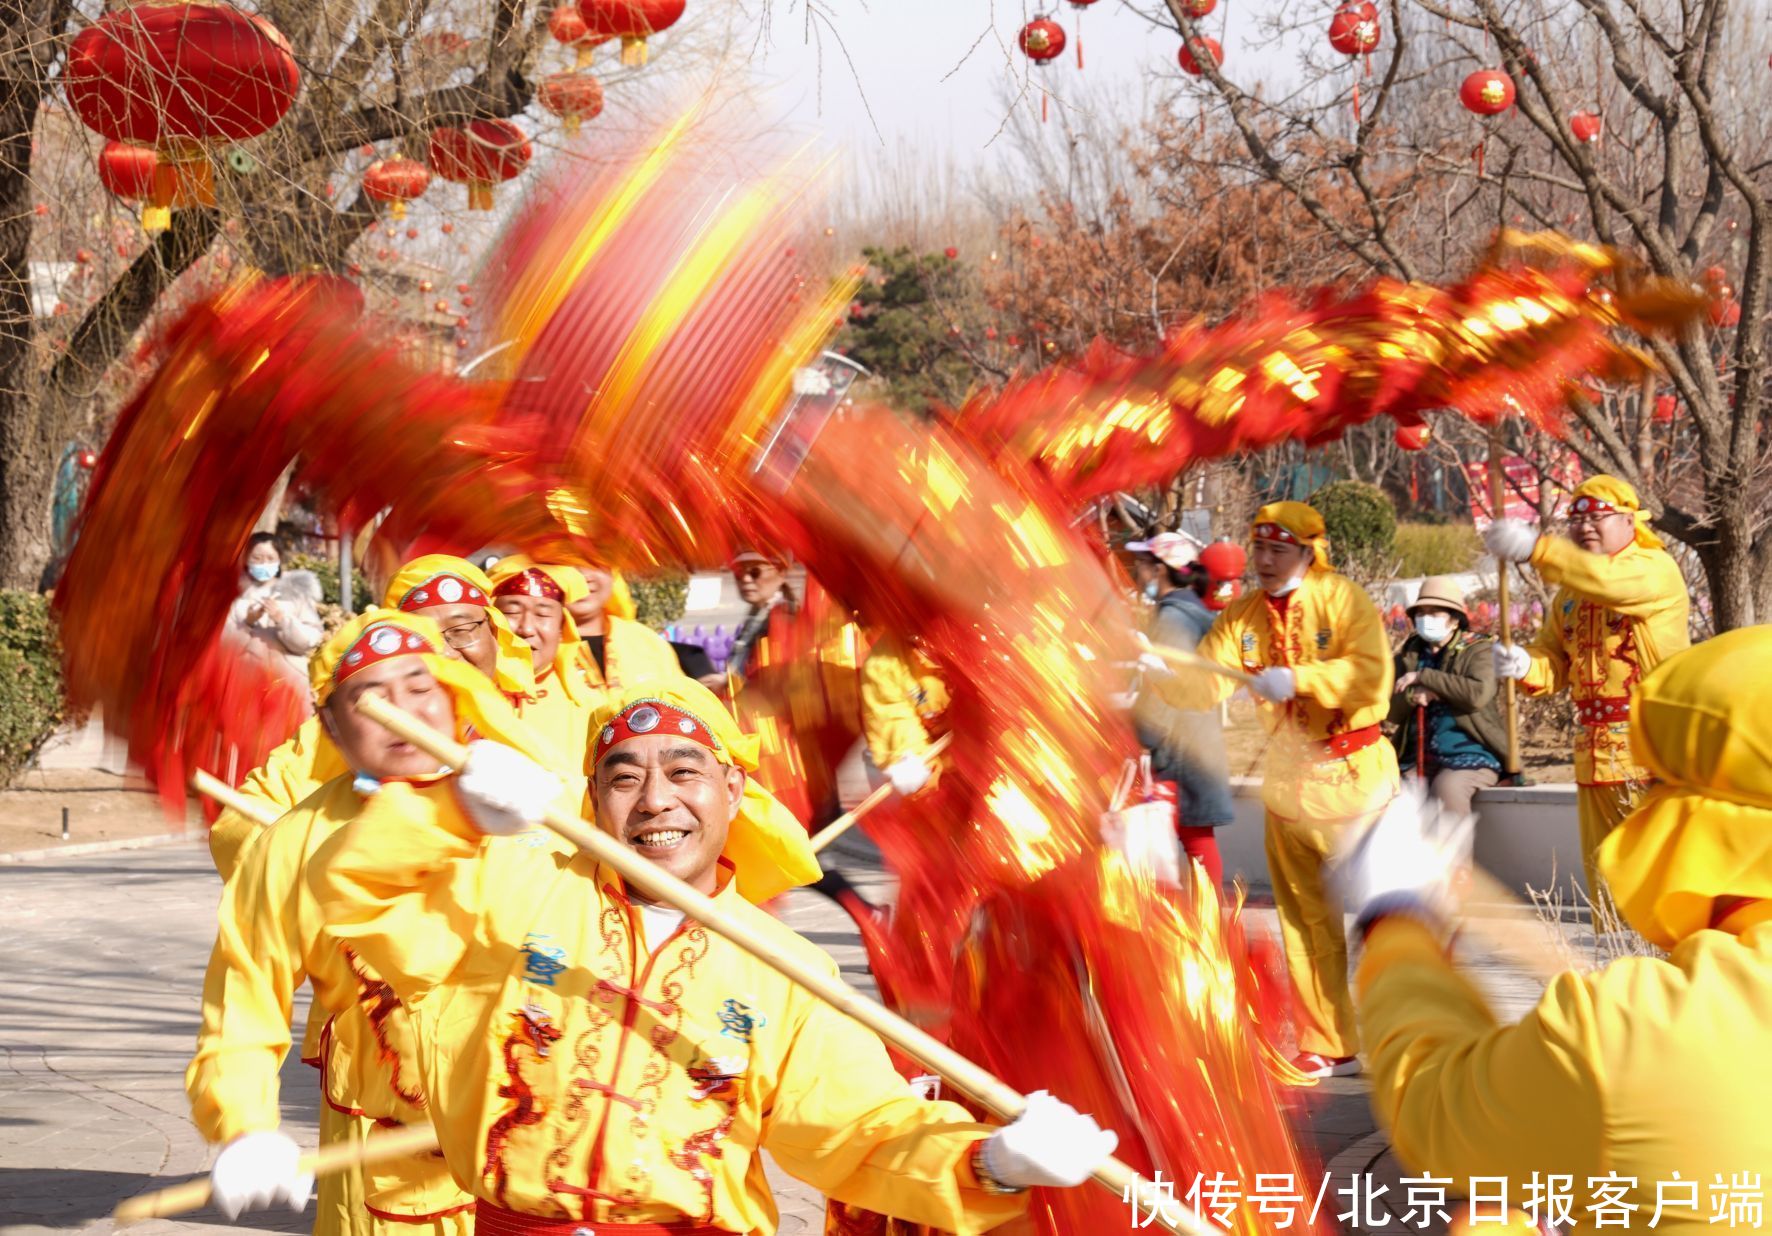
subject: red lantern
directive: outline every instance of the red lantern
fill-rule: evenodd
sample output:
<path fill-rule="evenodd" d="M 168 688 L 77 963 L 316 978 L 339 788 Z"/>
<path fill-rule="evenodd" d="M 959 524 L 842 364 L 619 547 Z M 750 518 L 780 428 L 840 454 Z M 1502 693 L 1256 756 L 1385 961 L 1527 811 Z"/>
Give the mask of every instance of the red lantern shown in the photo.
<path fill-rule="evenodd" d="M 1061 26 L 1048 17 L 1040 16 L 1027 23 L 1020 32 L 1018 42 L 1021 49 L 1036 66 L 1043 66 L 1056 59 L 1063 53 L 1066 45 L 1066 35 Z"/>
<path fill-rule="evenodd" d="M 1240 545 L 1227 541 L 1217 541 L 1203 548 L 1199 555 L 1199 562 L 1207 572 L 1209 583 L 1207 594 L 1203 599 L 1208 608 L 1216 611 L 1225 609 L 1242 591 L 1242 576 L 1246 567 L 1246 554 Z"/>
<path fill-rule="evenodd" d="M 1670 423 L 1677 418 L 1679 405 L 1677 397 L 1672 394 L 1663 394 L 1657 397 L 1654 407 L 1653 418 L 1657 423 Z"/>
<path fill-rule="evenodd" d="M 491 209 L 493 185 L 518 176 L 533 156 L 532 147 L 522 129 L 505 119 L 480 119 L 461 127 L 441 127 L 432 131 L 429 150 L 429 160 L 433 169 L 447 180 L 467 185 L 469 209 Z"/>
<path fill-rule="evenodd" d="M 1075 10 L 1081 11 L 1086 9 L 1096 2 L 1096 0 L 1068 0 L 1069 6 Z"/>
<path fill-rule="evenodd" d="M 590 34 L 602 40 L 615 37 L 621 40 L 621 63 L 630 67 L 647 63 L 647 38 L 671 26 L 683 16 L 687 0 L 580 0 L 579 11 Z"/>
<path fill-rule="evenodd" d="M 1428 445 L 1432 437 L 1431 428 L 1426 423 L 1411 425 L 1399 425 L 1395 431 L 1394 440 L 1401 449 L 1411 452 L 1420 451 Z"/>
<path fill-rule="evenodd" d="M 1708 308 L 1708 314 L 1713 326 L 1726 329 L 1738 326 L 1741 315 L 1740 304 L 1732 299 L 1716 299 L 1711 302 Z"/>
<path fill-rule="evenodd" d="M 97 167 L 99 179 L 107 191 L 117 198 L 129 201 L 145 201 L 152 193 L 158 157 L 153 149 L 118 141 L 107 141 L 98 158 Z"/>
<path fill-rule="evenodd" d="M 71 108 L 85 125 L 109 139 L 155 147 L 161 156 L 142 223 L 150 232 L 167 228 L 174 204 L 214 204 L 212 174 L 204 149 L 205 144 L 239 142 L 260 135 L 276 124 L 293 104 L 301 75 L 285 39 L 268 21 L 231 8 L 196 4 L 144 4 L 109 13 L 78 34 L 70 45 L 62 81 Z"/>
<path fill-rule="evenodd" d="M 89 448 L 78 453 L 77 462 L 80 467 L 86 469 L 91 469 L 95 467 L 98 460 L 98 455 Z"/>
<path fill-rule="evenodd" d="M 1217 0 L 1181 0 L 1181 10 L 1194 20 L 1201 19 L 1211 14 L 1216 8 Z"/>
<path fill-rule="evenodd" d="M 450 221 L 445 221 L 441 226 L 440 230 L 444 234 L 452 234 L 454 230 L 454 223 Z"/>
<path fill-rule="evenodd" d="M 1571 115 L 1570 122 L 1571 133 L 1577 141 L 1589 144 L 1597 142 L 1600 136 L 1602 127 L 1601 117 L 1596 112 L 1580 111 Z"/>
<path fill-rule="evenodd" d="M 593 119 L 602 112 L 604 104 L 604 92 L 597 78 L 588 73 L 557 73 L 544 79 L 537 91 L 537 100 L 544 110 L 562 118 L 564 132 L 570 136 L 578 133 L 583 119 Z"/>
<path fill-rule="evenodd" d="M 1328 35 L 1331 46 L 1339 53 L 1350 56 L 1369 55 L 1381 44 L 1382 33 L 1377 6 L 1365 0 L 1355 3 L 1344 3 L 1335 12 L 1330 23 Z"/>
<path fill-rule="evenodd" d="M 444 29 L 424 32 L 417 40 L 420 51 L 427 59 L 444 61 L 463 58 L 473 50 L 473 41 L 456 31 Z"/>
<path fill-rule="evenodd" d="M 1178 62 L 1183 71 L 1194 76 L 1199 76 L 1202 72 L 1200 60 L 1196 58 L 1195 50 L 1198 49 L 1211 58 L 1215 66 L 1221 66 L 1224 59 L 1223 50 L 1218 41 L 1206 36 L 1198 36 L 1183 44 L 1178 54 Z"/>
<path fill-rule="evenodd" d="M 362 182 L 364 195 L 375 201 L 389 204 L 388 216 L 397 221 L 405 217 L 407 202 L 418 198 L 427 190 L 431 179 L 430 170 L 416 160 L 401 156 L 378 160 L 365 169 Z"/>
<path fill-rule="evenodd" d="M 959 255 L 958 247 L 949 246 L 944 251 L 944 256 L 950 260 L 957 259 Z"/>
<path fill-rule="evenodd" d="M 1515 86 L 1510 77 L 1499 70 L 1485 69 L 1471 73 L 1460 86 L 1460 101 L 1466 109 L 1480 116 L 1492 116 L 1504 112 L 1513 106 L 1516 98 Z"/>
<path fill-rule="evenodd" d="M 575 68 L 582 69 L 591 65 L 595 48 L 606 42 L 608 38 L 592 35 L 576 5 L 566 4 L 553 10 L 548 23 L 550 32 L 554 39 L 575 52 Z"/>

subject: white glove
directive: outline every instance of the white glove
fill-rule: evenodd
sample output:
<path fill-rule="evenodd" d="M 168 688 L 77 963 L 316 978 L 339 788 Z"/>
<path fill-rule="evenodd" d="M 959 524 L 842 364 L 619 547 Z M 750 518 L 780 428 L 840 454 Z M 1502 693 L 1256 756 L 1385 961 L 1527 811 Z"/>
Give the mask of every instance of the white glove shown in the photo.
<path fill-rule="evenodd" d="M 548 809 L 555 805 L 563 789 L 555 776 L 517 750 L 498 743 L 481 740 L 469 744 L 469 756 L 456 779 L 456 789 L 472 821 L 481 832 L 493 835 L 518 834 L 541 822 Z"/>
<path fill-rule="evenodd" d="M 1331 877 L 1345 909 L 1354 912 L 1357 930 L 1387 911 L 1421 909 L 1442 920 L 1451 918 L 1457 911 L 1456 884 L 1471 865 L 1475 819 L 1473 815 L 1454 816 L 1444 811 L 1437 800 L 1427 799 L 1424 786 L 1414 779 L 1403 788 L 1373 825 L 1351 841 L 1332 864 Z"/>
<path fill-rule="evenodd" d="M 230 1220 L 250 1209 L 261 1209 L 282 1203 L 297 1213 L 303 1210 L 312 1192 L 315 1176 L 298 1170 L 301 1148 L 292 1138 L 278 1131 L 247 1133 L 225 1146 L 211 1170 L 211 1199 L 219 1211 Z"/>
<path fill-rule="evenodd" d="M 884 772 L 895 793 L 907 797 L 922 789 L 930 781 L 933 771 L 929 763 L 916 753 L 909 753 L 892 763 Z"/>
<path fill-rule="evenodd" d="M 1520 680 L 1525 678 L 1530 670 L 1531 658 L 1527 650 L 1519 646 L 1497 642 L 1492 647 L 1492 658 L 1495 672 L 1498 678 Z"/>
<path fill-rule="evenodd" d="M 1492 555 L 1505 562 L 1523 562 L 1529 560 L 1539 538 L 1537 526 L 1518 519 L 1505 518 L 1493 521 L 1484 535 L 1485 544 Z"/>
<path fill-rule="evenodd" d="M 1135 872 L 1143 873 L 1160 885 L 1176 889 L 1185 888 L 1181 846 L 1174 829 L 1175 803 L 1159 801 L 1126 806 L 1121 811 L 1104 813 L 1099 824 L 1103 843 L 1123 857 Z"/>
<path fill-rule="evenodd" d="M 1144 652 L 1139 655 L 1136 664 L 1140 669 L 1152 674 L 1162 676 L 1168 676 L 1174 673 L 1167 661 L 1153 652 Z"/>
<path fill-rule="evenodd" d="M 1012 1189 L 1035 1186 L 1072 1187 L 1082 1183 L 1117 1147 L 1117 1135 L 1110 1130 L 1102 1130 L 1095 1121 L 1044 1091 L 1028 1093 L 1026 1109 L 1013 1123 L 996 1131 L 985 1143 L 982 1155 L 984 1169 L 998 1184 Z"/>
<path fill-rule="evenodd" d="M 1281 667 L 1271 667 L 1258 672 L 1247 688 L 1256 696 L 1271 703 L 1282 703 L 1292 700 L 1297 693 L 1293 669 Z"/>

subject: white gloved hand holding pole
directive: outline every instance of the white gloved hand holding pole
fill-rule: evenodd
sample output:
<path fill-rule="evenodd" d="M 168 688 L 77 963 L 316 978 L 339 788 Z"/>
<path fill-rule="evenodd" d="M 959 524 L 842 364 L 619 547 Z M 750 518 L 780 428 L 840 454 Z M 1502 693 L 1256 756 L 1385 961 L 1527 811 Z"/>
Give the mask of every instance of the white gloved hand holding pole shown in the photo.
<path fill-rule="evenodd" d="M 1504 563 L 1526 562 L 1530 559 L 1539 538 L 1538 526 L 1517 519 L 1505 518 L 1493 521 L 1484 534 L 1484 541 L 1490 553 Z"/>
<path fill-rule="evenodd" d="M 913 752 L 900 757 L 884 770 L 886 778 L 898 795 L 907 797 L 921 790 L 930 781 L 934 770 L 923 757 Z"/>
<path fill-rule="evenodd" d="M 1527 675 L 1531 666 L 1531 657 L 1527 650 L 1517 645 L 1498 643 L 1492 645 L 1492 659 L 1497 678 L 1505 680 L 1523 680 Z"/>
<path fill-rule="evenodd" d="M 456 779 L 456 789 L 471 820 L 481 832 L 491 835 L 514 835 L 540 824 L 549 809 L 556 805 L 562 789 L 559 778 L 517 750 L 498 743 L 482 740 L 468 744 L 469 757 Z"/>
<path fill-rule="evenodd" d="M 981 1155 L 983 1169 L 996 1184 L 1012 1190 L 1033 1187 L 1071 1187 L 1081 1184 L 1117 1148 L 1117 1135 L 1045 1091 L 1029 1092 L 1024 1111 L 1014 1122 L 996 1131 L 984 1143 Z"/>
<path fill-rule="evenodd" d="M 1443 924 L 1455 917 L 1458 909 L 1457 883 L 1471 867 L 1475 817 L 1444 812 L 1437 801 L 1428 798 L 1422 782 L 1411 781 L 1398 793 L 1376 822 L 1353 840 L 1333 862 L 1330 875 L 1344 908 L 1354 913 L 1356 932 L 1388 913 L 1409 914 Z"/>
<path fill-rule="evenodd" d="M 281 1204 L 298 1213 L 304 1209 L 313 1189 L 314 1175 L 300 1171 L 301 1146 L 278 1130 L 244 1134 L 227 1145 L 220 1153 L 211 1171 L 211 1197 L 218 1211 L 231 1220 L 247 1210 L 262 1209 Z"/>
<path fill-rule="evenodd" d="M 1283 667 L 1270 667 L 1255 674 L 1248 687 L 1251 693 L 1261 699 L 1273 703 L 1284 703 L 1296 697 L 1295 675 L 1292 669 Z"/>

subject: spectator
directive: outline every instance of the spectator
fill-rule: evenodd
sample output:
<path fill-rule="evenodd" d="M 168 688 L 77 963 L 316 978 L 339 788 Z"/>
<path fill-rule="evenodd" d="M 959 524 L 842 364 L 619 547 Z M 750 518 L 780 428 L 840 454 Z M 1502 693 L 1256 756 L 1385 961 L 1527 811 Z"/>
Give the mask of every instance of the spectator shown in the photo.
<path fill-rule="evenodd" d="M 240 594 L 229 610 L 229 630 L 246 638 L 252 651 L 266 658 L 273 667 L 292 676 L 306 694 L 309 656 L 323 639 L 323 628 L 316 608 L 322 596 L 319 582 L 311 571 L 283 571 L 280 543 L 272 533 L 253 533 L 244 559 Z"/>
<path fill-rule="evenodd" d="M 1448 576 L 1427 577 L 1408 613 L 1414 629 L 1395 658 L 1396 686 L 1390 713 L 1401 771 L 1425 777 L 1438 803 L 1454 814 L 1469 814 L 1475 792 L 1499 784 L 1506 747 L 1506 731 L 1499 704 L 1490 637 L 1473 633 L 1461 588 Z M 1425 753 L 1426 769 L 1416 767 Z M 1423 716 L 1427 725 L 1417 730 Z"/>

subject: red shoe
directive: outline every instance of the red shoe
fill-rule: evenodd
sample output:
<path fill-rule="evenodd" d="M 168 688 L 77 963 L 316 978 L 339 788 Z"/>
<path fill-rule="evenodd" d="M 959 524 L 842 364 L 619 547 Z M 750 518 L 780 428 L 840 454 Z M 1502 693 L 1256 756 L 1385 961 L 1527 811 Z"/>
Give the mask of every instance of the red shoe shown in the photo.
<path fill-rule="evenodd" d="M 1356 1076 L 1362 1071 L 1360 1061 L 1356 1056 L 1342 1057 L 1331 1057 L 1315 1052 L 1302 1052 L 1291 1060 L 1291 1065 L 1307 1078 L 1316 1079 Z"/>

